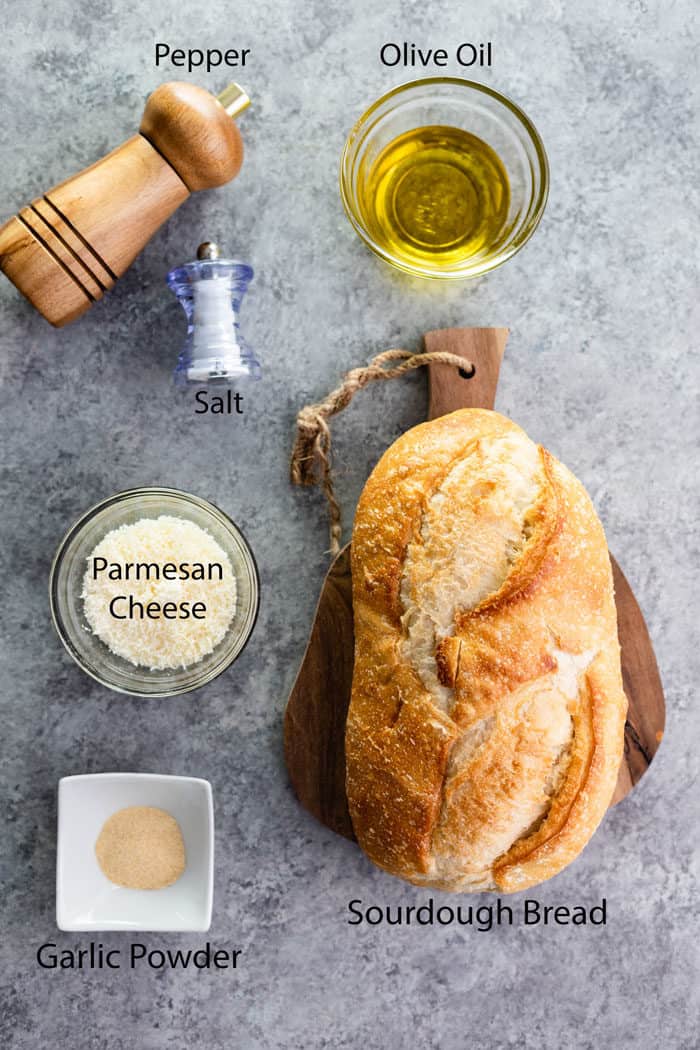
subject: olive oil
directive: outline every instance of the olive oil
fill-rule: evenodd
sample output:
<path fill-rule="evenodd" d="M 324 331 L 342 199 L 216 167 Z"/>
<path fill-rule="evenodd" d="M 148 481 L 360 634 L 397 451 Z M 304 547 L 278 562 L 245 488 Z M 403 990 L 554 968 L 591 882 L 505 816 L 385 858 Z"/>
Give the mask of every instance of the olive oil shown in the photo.
<path fill-rule="evenodd" d="M 498 155 L 488 144 L 471 133 L 455 127 L 434 125 L 409 130 L 390 142 L 359 175 L 358 198 L 368 232 L 380 247 L 411 267 L 424 263 L 449 269 L 477 255 L 486 255 L 495 250 L 507 231 L 510 191 L 507 173 Z"/>

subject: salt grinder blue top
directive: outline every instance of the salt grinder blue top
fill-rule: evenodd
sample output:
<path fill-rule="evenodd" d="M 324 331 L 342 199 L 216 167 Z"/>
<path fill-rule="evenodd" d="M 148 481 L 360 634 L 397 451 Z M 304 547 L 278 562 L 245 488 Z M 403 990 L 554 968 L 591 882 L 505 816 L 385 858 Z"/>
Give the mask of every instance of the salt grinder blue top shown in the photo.
<path fill-rule="evenodd" d="M 238 260 L 221 258 L 219 246 L 212 242 L 205 242 L 198 247 L 197 259 L 169 272 L 167 282 L 178 298 L 186 314 L 188 326 L 186 341 L 180 353 L 175 373 L 176 383 L 226 383 L 245 377 L 259 380 L 261 373 L 259 363 L 241 335 L 239 319 L 240 304 L 253 275 L 253 268 Z"/>

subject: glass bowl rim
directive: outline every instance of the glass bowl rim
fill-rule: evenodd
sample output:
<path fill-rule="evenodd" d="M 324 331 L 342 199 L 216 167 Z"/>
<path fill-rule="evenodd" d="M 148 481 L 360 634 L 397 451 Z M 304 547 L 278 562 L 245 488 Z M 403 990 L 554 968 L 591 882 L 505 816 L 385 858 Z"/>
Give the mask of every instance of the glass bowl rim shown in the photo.
<path fill-rule="evenodd" d="M 212 502 L 183 490 L 160 486 L 143 486 L 120 491 L 90 506 L 66 531 L 59 543 L 50 568 L 48 585 L 50 610 L 54 628 L 65 650 L 83 672 L 104 687 L 121 694 L 147 700 L 178 696 L 203 687 L 220 676 L 242 655 L 252 635 L 258 619 L 260 608 L 260 573 L 253 551 L 240 528 L 228 515 Z M 150 691 L 130 689 L 108 680 L 87 664 L 73 641 L 60 612 L 57 591 L 57 584 L 62 566 L 69 547 L 86 525 L 102 511 L 112 506 L 142 496 L 158 496 L 173 497 L 193 504 L 221 521 L 226 528 L 231 528 L 241 543 L 244 553 L 247 557 L 254 589 L 254 601 L 245 640 L 237 652 L 200 679 L 179 687 Z"/>
<path fill-rule="evenodd" d="M 457 76 L 431 76 L 407 81 L 387 91 L 374 101 L 355 122 L 347 136 L 341 155 L 339 167 L 339 183 L 341 200 L 348 219 L 360 239 L 378 256 L 396 268 L 415 276 L 437 280 L 467 280 L 483 275 L 502 265 L 525 245 L 535 231 L 542 217 L 548 200 L 550 175 L 548 157 L 541 137 L 534 124 L 521 107 L 508 96 L 485 84 Z M 534 148 L 541 180 L 540 192 L 530 200 L 528 211 L 532 212 L 525 235 L 508 246 L 492 259 L 474 268 L 473 272 L 465 273 L 458 270 L 451 272 L 421 267 L 403 262 L 376 242 L 367 231 L 357 216 L 350 185 L 351 179 L 347 169 L 350 154 L 360 132 L 366 128 L 374 114 L 390 99 L 424 85 L 446 85 L 472 90 L 490 97 L 510 111 L 521 124 Z"/>

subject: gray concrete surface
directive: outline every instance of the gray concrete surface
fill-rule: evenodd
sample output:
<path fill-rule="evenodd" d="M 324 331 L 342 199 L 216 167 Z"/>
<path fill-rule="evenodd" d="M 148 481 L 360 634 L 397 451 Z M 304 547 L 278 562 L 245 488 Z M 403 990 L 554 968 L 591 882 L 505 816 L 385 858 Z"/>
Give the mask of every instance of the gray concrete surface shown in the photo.
<path fill-rule="evenodd" d="M 73 327 L 54 332 L 4 280 L 0 283 L 2 636 L 1 1043 L 16 1050 L 294 1048 L 318 1047 L 522 1050 L 698 1046 L 698 648 L 697 637 L 698 549 L 697 150 L 697 12 L 692 1 L 516 0 L 512 3 L 293 3 L 289 0 L 199 4 L 32 1 L 4 7 L 1 39 L 0 214 L 6 215 L 134 132 L 146 93 L 181 71 L 154 69 L 153 45 L 251 47 L 243 80 L 255 102 L 241 123 L 248 153 L 236 183 L 189 201 L 153 241 L 112 294 Z M 326 562 L 325 509 L 316 493 L 292 491 L 286 473 L 295 410 L 327 391 L 343 371 L 389 345 L 417 346 L 424 330 L 458 324 L 511 325 L 498 405 L 576 470 L 588 487 L 648 619 L 668 697 L 668 734 L 652 770 L 632 796 L 609 815 L 582 857 L 535 895 L 545 904 L 609 904 L 607 928 L 365 929 L 346 925 L 349 899 L 385 905 L 420 901 L 425 895 L 373 869 L 356 848 L 323 829 L 300 809 L 287 783 L 281 752 L 281 715 L 300 659 Z M 335 173 L 345 133 L 369 101 L 412 73 L 382 68 L 379 45 L 396 39 L 449 48 L 464 40 L 493 40 L 495 66 L 476 75 L 519 100 L 541 130 L 552 165 L 552 196 L 540 230 L 519 256 L 493 275 L 465 286 L 428 286 L 394 273 L 366 252 L 344 220 Z M 49 620 L 46 578 L 62 532 L 87 506 L 119 489 L 155 482 L 180 487 L 211 499 L 235 517 L 255 549 L 263 578 L 262 610 L 254 638 L 235 667 L 204 691 L 176 699 L 148 703 L 110 693 L 87 678 L 64 653 Z M 54 921 L 56 783 L 62 775 L 104 769 L 188 773 L 212 780 L 218 824 L 213 943 L 244 949 L 236 974 L 43 972 L 34 959 L 42 941 L 77 947 L 90 938 L 56 932 Z M 264 379 L 248 398 L 244 420 L 200 419 L 172 393 L 170 375 L 183 334 L 183 317 L 163 284 L 168 267 L 187 260 L 204 238 L 217 238 L 257 268 L 244 311 L 245 330 L 263 361 Z M 384 447 L 425 412 L 425 378 L 417 377 L 366 393 L 337 426 L 337 461 L 347 526 L 367 472 Z M 148 935 L 150 947 L 198 946 L 206 937 Z M 188 77 L 218 90 L 227 77 Z M 106 933 L 102 943 L 123 946 L 130 938 Z"/>

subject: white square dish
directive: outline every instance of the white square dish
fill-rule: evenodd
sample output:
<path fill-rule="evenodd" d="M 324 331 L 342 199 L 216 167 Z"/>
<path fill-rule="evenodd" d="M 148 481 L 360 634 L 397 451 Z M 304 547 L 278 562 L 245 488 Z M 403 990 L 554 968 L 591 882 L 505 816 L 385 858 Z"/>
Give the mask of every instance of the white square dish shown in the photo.
<path fill-rule="evenodd" d="M 205 932 L 210 928 L 213 896 L 214 828 L 212 790 L 208 781 L 196 778 L 137 773 L 101 773 L 65 777 L 59 781 L 56 895 L 56 916 L 58 928 L 65 931 L 190 931 Z M 179 823 L 185 844 L 186 870 L 173 885 L 157 890 L 138 890 L 119 887 L 110 882 L 99 867 L 95 853 L 95 844 L 104 822 L 117 811 L 128 806 L 149 806 L 161 808 L 171 814 Z"/>

